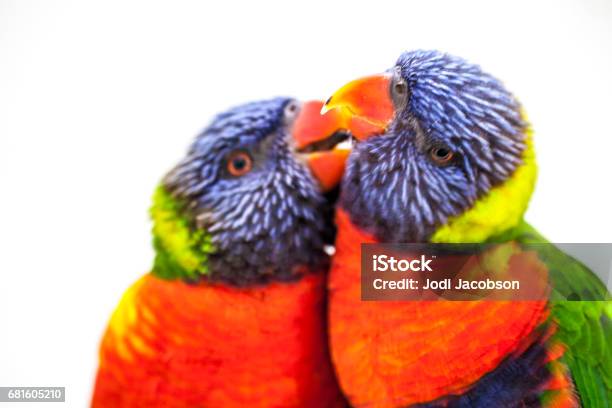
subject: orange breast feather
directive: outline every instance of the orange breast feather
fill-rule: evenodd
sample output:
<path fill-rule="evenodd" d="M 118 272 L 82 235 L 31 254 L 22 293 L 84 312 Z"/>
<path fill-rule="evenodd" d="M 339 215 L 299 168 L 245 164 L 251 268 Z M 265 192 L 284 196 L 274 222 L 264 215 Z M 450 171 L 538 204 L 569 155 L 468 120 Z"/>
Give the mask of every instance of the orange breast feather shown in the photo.
<path fill-rule="evenodd" d="M 496 366 L 519 345 L 520 341 L 547 317 L 546 303 L 542 301 L 505 302 L 499 301 L 444 301 L 360 302 L 360 243 L 376 242 L 372 236 L 362 232 L 351 224 L 347 214 L 340 210 L 337 215 L 338 232 L 336 253 L 330 274 L 330 332 L 332 357 L 341 387 L 354 405 L 378 407 L 404 406 L 409 404 L 431 401 L 451 393 L 461 393 Z"/>
<path fill-rule="evenodd" d="M 113 316 L 103 339 L 100 351 L 100 365 L 96 380 L 93 407 L 159 406 L 240 407 L 290 407 L 341 406 L 342 402 L 330 366 L 324 327 L 324 306 L 325 286 L 323 273 L 309 275 L 296 282 L 287 284 L 277 283 L 263 287 L 242 289 L 210 284 L 189 285 L 182 282 L 161 280 L 151 275 L 144 276 L 128 290 Z"/>

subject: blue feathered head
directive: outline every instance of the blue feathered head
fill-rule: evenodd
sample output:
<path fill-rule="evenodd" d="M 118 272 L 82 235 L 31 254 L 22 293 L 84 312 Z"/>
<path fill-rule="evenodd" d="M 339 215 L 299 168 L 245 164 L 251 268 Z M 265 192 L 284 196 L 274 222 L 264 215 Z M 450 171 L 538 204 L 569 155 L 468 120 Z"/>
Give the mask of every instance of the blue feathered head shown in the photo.
<path fill-rule="evenodd" d="M 357 224 L 370 230 L 383 239 L 393 241 L 426 241 L 438 227 L 445 224 L 450 217 L 461 214 L 495 186 L 507 180 L 521 162 L 521 155 L 525 148 L 526 123 L 522 120 L 520 105 L 499 80 L 486 73 L 478 66 L 456 57 L 436 51 L 413 51 L 402 54 L 393 68 L 382 74 L 359 79 L 346 85 L 329 99 L 324 110 L 342 110 L 349 118 L 349 128 L 359 141 L 350 157 L 343 187 L 342 206 L 349 210 Z"/>
<path fill-rule="evenodd" d="M 319 115 L 322 102 L 301 103 L 289 98 L 276 98 L 241 105 L 216 116 L 208 127 L 195 139 L 186 156 L 164 179 L 163 187 L 176 201 L 192 232 L 205 237 L 208 253 L 201 256 L 207 263 L 200 268 L 208 279 L 228 281 L 234 284 L 247 284 L 278 280 L 294 279 L 304 270 L 320 270 L 327 259 L 323 247 L 333 239 L 330 203 L 315 175 L 325 170 L 313 167 L 309 159 L 312 154 L 325 155 L 320 149 L 310 148 L 309 154 L 299 151 L 298 141 L 305 139 L 322 141 L 333 134 L 334 124 Z M 334 147 L 333 143 L 326 146 L 329 150 Z M 323 136 L 319 131 L 330 132 Z M 344 167 L 343 159 L 339 166 Z"/>

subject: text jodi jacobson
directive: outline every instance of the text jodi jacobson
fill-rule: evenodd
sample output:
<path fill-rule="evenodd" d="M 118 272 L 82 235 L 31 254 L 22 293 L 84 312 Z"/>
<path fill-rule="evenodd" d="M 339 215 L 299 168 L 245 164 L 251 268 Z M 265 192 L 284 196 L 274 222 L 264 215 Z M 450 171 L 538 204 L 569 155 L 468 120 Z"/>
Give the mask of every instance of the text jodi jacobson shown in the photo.
<path fill-rule="evenodd" d="M 420 279 L 401 277 L 396 279 L 376 278 L 371 281 L 374 290 L 452 290 L 468 291 L 473 290 L 479 291 L 488 290 L 520 290 L 520 281 L 516 280 L 472 279 L 469 280 L 460 278 L 455 279 L 448 277 L 440 279 L 425 278 L 422 284 Z M 381 272 L 390 273 L 397 272 L 401 273 L 416 272 L 433 272 L 432 263 L 436 257 L 435 255 L 428 257 L 424 255 L 410 259 L 396 259 L 395 257 L 386 255 L 372 255 L 372 270 L 374 273 Z"/>
<path fill-rule="evenodd" d="M 452 279 L 447 278 L 440 281 L 427 279 L 425 280 L 425 284 L 421 286 L 416 279 L 408 278 L 404 278 L 397 280 L 387 280 L 380 278 L 372 280 L 374 290 L 416 290 L 420 289 L 427 290 L 446 290 L 450 289 L 461 290 L 520 290 L 520 281 L 516 280 L 493 280 L 489 279 L 483 280 L 466 280 L 460 279 L 453 285 Z"/>

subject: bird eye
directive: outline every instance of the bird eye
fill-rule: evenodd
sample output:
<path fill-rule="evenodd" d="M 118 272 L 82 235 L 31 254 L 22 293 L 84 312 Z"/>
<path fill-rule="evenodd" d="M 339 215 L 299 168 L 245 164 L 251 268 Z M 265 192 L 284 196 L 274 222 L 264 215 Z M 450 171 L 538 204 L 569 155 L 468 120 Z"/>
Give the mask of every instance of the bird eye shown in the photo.
<path fill-rule="evenodd" d="M 227 163 L 227 169 L 230 174 L 234 176 L 239 177 L 244 175 L 251 171 L 253 163 L 251 157 L 248 153 L 241 151 L 233 152 L 229 157 Z"/>
<path fill-rule="evenodd" d="M 408 101 L 408 95 L 409 91 L 407 82 L 401 75 L 401 71 L 397 70 L 394 74 L 392 79 L 390 92 L 391 94 L 391 98 L 396 109 L 403 109 Z"/>
<path fill-rule="evenodd" d="M 450 162 L 454 157 L 454 153 L 449 149 L 445 147 L 435 147 L 430 150 L 430 156 L 435 163 L 440 164 L 446 164 Z"/>
<path fill-rule="evenodd" d="M 284 118 L 287 123 L 294 119 L 297 115 L 300 107 L 300 104 L 296 101 L 291 101 L 285 106 L 284 111 Z"/>
<path fill-rule="evenodd" d="M 406 86 L 405 82 L 398 82 L 393 85 L 395 94 L 399 96 L 405 94 L 406 92 Z"/>

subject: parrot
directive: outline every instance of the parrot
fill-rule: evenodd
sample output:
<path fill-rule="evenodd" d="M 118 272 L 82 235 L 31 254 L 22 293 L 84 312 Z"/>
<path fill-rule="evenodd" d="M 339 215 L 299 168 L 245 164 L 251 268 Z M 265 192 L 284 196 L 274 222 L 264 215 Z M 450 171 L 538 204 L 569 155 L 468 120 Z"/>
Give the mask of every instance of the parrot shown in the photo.
<path fill-rule="evenodd" d="M 110 319 L 99 348 L 99 363 L 91 403 L 93 407 L 338 407 L 347 406 L 337 384 L 330 361 L 326 333 L 326 274 L 330 259 L 325 247 L 333 241 L 333 190 L 344 170 L 348 151 L 336 146 L 345 138 L 335 133 L 335 119 L 320 116 L 323 101 L 301 102 L 286 96 L 240 105 L 217 115 L 195 139 L 184 158 L 165 176 L 154 194 L 151 214 L 155 257 L 151 271 L 140 278 L 125 292 Z"/>
<path fill-rule="evenodd" d="M 403 52 L 391 69 L 345 83 L 326 102 L 321 114 L 342 115 L 341 126 L 350 134 L 353 145 L 343 177 L 335 217 L 337 232 L 328 280 L 328 317 L 331 357 L 342 390 L 353 407 L 577 407 L 608 407 L 612 405 L 612 304 L 608 290 L 591 270 L 553 245 L 538 246 L 537 258 L 544 265 L 552 290 L 540 300 L 518 301 L 362 301 L 360 297 L 361 243 L 514 243 L 521 245 L 549 242 L 523 218 L 535 185 L 537 172 L 532 129 L 521 104 L 500 80 L 463 58 L 435 50 L 418 50 Z M 564 294 L 575 294 L 569 301 Z"/>

